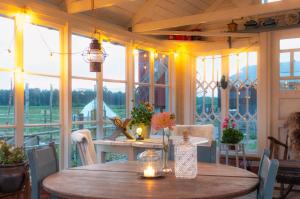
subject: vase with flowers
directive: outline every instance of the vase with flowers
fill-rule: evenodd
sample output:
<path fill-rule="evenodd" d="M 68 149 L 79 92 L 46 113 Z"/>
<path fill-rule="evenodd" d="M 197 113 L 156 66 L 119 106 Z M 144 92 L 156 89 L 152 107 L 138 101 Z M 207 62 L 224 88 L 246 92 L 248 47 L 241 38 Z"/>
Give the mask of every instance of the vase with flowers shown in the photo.
<path fill-rule="evenodd" d="M 231 144 L 237 144 L 241 141 L 243 140 L 244 136 L 242 132 L 236 128 L 236 124 L 233 119 L 228 119 L 230 118 L 226 117 L 225 118 L 222 125 L 223 131 L 222 139 L 222 143 Z"/>
<path fill-rule="evenodd" d="M 151 122 L 152 129 L 156 131 L 158 131 L 162 130 L 162 135 L 163 153 L 163 172 L 168 173 L 172 171 L 168 166 L 169 145 L 170 132 L 175 124 L 175 115 L 171 113 L 167 112 L 161 112 L 163 113 L 158 113 L 153 115 Z"/>
<path fill-rule="evenodd" d="M 129 124 L 129 128 L 134 130 L 136 133 L 138 138 L 141 139 L 145 139 L 149 138 L 151 129 L 151 122 L 152 116 L 154 112 L 153 106 L 148 102 L 144 102 L 139 104 L 131 110 L 131 120 Z"/>

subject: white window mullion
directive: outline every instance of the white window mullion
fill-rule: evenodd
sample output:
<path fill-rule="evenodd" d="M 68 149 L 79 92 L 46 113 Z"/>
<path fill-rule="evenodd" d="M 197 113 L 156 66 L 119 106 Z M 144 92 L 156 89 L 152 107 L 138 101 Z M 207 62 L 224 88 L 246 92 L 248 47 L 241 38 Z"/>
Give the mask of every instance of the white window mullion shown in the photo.
<path fill-rule="evenodd" d="M 18 147 L 23 146 L 24 140 L 24 89 L 23 58 L 23 28 L 19 28 L 18 29 L 16 19 L 15 22 L 15 65 L 16 69 L 14 81 L 15 81 L 15 122 L 16 126 L 15 133 L 15 143 Z"/>

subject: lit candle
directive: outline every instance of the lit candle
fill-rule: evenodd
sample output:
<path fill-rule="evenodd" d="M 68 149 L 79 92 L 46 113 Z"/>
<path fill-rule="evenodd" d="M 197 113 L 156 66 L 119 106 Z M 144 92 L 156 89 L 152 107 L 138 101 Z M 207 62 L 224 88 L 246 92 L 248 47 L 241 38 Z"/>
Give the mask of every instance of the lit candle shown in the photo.
<path fill-rule="evenodd" d="M 136 130 L 137 135 L 140 136 L 142 135 L 142 128 L 140 127 L 139 126 Z"/>
<path fill-rule="evenodd" d="M 151 167 L 153 166 L 148 165 L 150 166 L 146 166 L 148 167 L 144 170 L 144 177 L 154 177 L 155 175 L 155 170 Z"/>

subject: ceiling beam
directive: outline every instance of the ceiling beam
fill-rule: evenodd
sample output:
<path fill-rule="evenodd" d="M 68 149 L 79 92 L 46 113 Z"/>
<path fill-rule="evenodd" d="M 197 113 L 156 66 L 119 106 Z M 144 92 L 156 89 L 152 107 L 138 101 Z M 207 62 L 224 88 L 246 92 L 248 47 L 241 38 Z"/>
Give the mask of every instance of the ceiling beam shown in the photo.
<path fill-rule="evenodd" d="M 227 32 L 219 30 L 203 31 L 163 31 L 163 30 L 161 31 L 142 32 L 141 33 L 141 34 L 148 35 L 179 35 L 192 36 L 196 36 L 215 37 L 242 37 L 240 38 L 247 37 L 253 37 L 258 36 L 258 33 L 241 33 Z"/>
<path fill-rule="evenodd" d="M 106 7 L 110 7 L 120 3 L 125 2 L 133 1 L 135 0 L 82 0 L 72 1 L 68 0 L 66 1 L 67 5 L 68 13 L 72 14 L 87 11 L 94 9 L 97 9 Z M 94 1 L 94 5 L 93 6 L 93 1 Z"/>
<path fill-rule="evenodd" d="M 142 6 L 142 7 L 138 9 L 138 10 L 135 14 L 132 19 L 132 25 L 133 25 L 139 22 L 145 17 L 152 12 L 153 12 L 153 10 L 155 6 L 159 0 L 147 0 Z"/>
<path fill-rule="evenodd" d="M 199 14 L 168 19 L 149 22 L 137 24 L 133 26 L 133 32 L 144 32 L 156 30 L 176 27 L 195 24 L 208 23 L 222 21 L 229 21 L 233 19 L 237 19 L 243 17 L 253 16 L 257 15 L 274 13 L 279 12 L 297 9 L 299 9 L 300 5 L 299 0 L 285 0 L 266 4 L 259 4 L 251 5 L 240 8 L 234 8 L 226 10 L 215 11 L 211 12 L 206 12 Z"/>

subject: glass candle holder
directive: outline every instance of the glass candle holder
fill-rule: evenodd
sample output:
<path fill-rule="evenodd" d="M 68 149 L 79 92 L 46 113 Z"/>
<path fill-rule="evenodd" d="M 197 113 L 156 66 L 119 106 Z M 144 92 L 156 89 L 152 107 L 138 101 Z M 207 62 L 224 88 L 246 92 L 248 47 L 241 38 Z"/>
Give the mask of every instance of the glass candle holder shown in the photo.
<path fill-rule="evenodd" d="M 161 177 L 163 176 L 162 167 L 162 162 L 161 155 L 153 149 L 147 149 L 147 150 L 143 152 L 138 156 L 139 168 L 139 174 L 141 177 L 148 178 L 152 178 Z"/>

